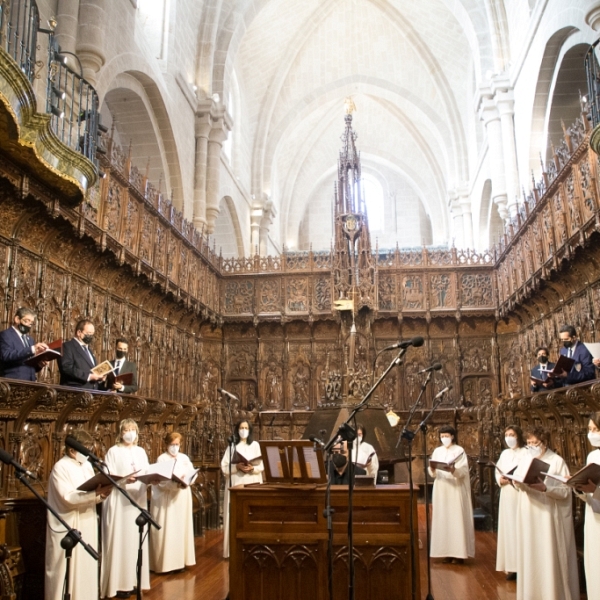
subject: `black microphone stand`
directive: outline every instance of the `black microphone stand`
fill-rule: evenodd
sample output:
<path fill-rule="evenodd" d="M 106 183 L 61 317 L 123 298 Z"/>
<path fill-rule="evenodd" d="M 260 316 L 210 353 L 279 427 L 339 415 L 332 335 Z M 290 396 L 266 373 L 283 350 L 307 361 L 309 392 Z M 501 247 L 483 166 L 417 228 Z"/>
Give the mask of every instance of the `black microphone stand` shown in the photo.
<path fill-rule="evenodd" d="M 407 440 L 408 450 L 408 459 L 409 491 L 409 502 L 412 513 L 414 491 L 413 486 L 412 461 L 412 443 L 416 433 L 409 430 L 407 430 L 419 405 L 424 392 L 432 376 L 433 371 L 428 371 L 427 376 L 421 388 L 420 392 L 416 401 L 411 408 L 407 421 L 398 439 L 397 447 L 401 439 Z M 416 600 L 416 560 L 414 544 L 415 540 L 414 520 L 411 516 L 410 523 L 410 546 L 411 568 L 411 593 L 413 600 Z M 425 494 L 427 486 L 427 481 L 425 478 Z"/>
<path fill-rule="evenodd" d="M 356 437 L 356 432 L 349 424 L 355 417 L 357 413 L 364 409 L 373 393 L 394 366 L 398 366 L 402 364 L 402 359 L 408 348 L 401 348 L 398 354 L 364 396 L 362 400 L 353 408 L 345 422 L 341 424 L 337 431 L 331 438 L 324 447 L 324 451 L 329 453 L 334 446 L 340 441 L 347 441 L 349 446 L 349 451 L 348 462 L 352 463 L 352 442 Z M 352 510 L 354 479 L 354 468 L 349 464 L 347 468 L 350 469 L 349 473 L 348 510 L 349 514 L 348 523 L 348 557 L 349 581 L 348 596 L 349 600 L 354 600 L 354 556 L 352 526 Z"/>
<path fill-rule="evenodd" d="M 434 402 L 430 411 L 417 427 L 415 434 L 420 431 L 423 433 L 423 454 L 424 458 L 423 462 L 425 487 L 424 491 L 425 501 L 426 538 L 427 557 L 426 558 L 427 570 L 428 592 L 425 600 L 434 600 L 431 590 L 430 546 L 430 534 L 429 511 L 429 503 L 427 481 L 428 472 L 427 471 L 427 439 L 426 435 L 427 429 L 427 422 L 441 403 L 443 399 L 443 393 L 438 400 Z"/>
<path fill-rule="evenodd" d="M 331 505 L 331 482 L 334 468 L 330 452 L 324 450 L 325 454 L 326 468 L 328 477 L 326 485 L 326 489 L 325 508 L 322 515 L 327 519 L 328 541 L 327 558 L 328 556 L 328 582 L 329 600 L 334 600 L 333 591 L 333 515 L 335 511 Z"/>
<path fill-rule="evenodd" d="M 88 455 L 88 459 L 97 470 L 103 473 L 106 477 L 113 485 L 129 502 L 133 506 L 138 509 L 140 513 L 135 521 L 139 531 L 139 538 L 138 553 L 136 567 L 136 580 L 137 584 L 136 593 L 136 600 L 142 600 L 141 580 L 143 563 L 143 552 L 144 530 L 148 522 L 158 530 L 162 528 L 152 517 L 148 510 L 139 506 L 124 487 L 119 486 L 117 482 L 108 471 L 108 469 L 104 470 L 100 467 L 105 464 Z"/>
<path fill-rule="evenodd" d="M 97 562 L 99 559 L 99 555 L 91 546 L 84 541 L 79 531 L 69 526 L 63 518 L 58 513 L 34 488 L 30 483 L 26 471 L 15 467 L 15 477 L 30 490 L 45 506 L 52 514 L 65 528 L 67 532 L 65 536 L 61 541 L 61 546 L 65 552 L 66 565 L 63 591 L 63 600 L 71 600 L 70 587 L 70 565 L 73 549 L 79 543 Z"/>
<path fill-rule="evenodd" d="M 230 519 L 230 507 L 231 503 L 230 494 L 230 489 L 232 486 L 232 461 L 235 444 L 236 435 L 235 434 L 231 408 L 231 400 L 229 396 L 225 395 L 227 399 L 227 405 L 230 429 L 232 433 L 227 439 L 229 456 L 228 475 L 227 504 L 227 519 Z M 229 592 L 224 600 L 229 600 Z M 231 523 L 229 520 L 229 528 L 231 527 Z"/>

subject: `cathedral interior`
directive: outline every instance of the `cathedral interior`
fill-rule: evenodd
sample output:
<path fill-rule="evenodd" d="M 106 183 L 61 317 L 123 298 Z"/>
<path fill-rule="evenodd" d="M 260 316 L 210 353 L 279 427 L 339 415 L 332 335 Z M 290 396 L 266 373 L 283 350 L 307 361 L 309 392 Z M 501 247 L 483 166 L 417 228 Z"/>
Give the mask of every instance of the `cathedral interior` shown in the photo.
<path fill-rule="evenodd" d="M 202 470 L 196 495 L 200 528 L 218 527 L 222 481 L 219 465 L 231 428 L 223 388 L 233 394 L 233 420 L 251 419 L 263 439 L 300 439 L 316 411 L 358 402 L 388 365 L 379 352 L 398 341 L 422 336 L 423 346 L 407 349 L 404 364 L 388 374 L 372 395 L 372 405 L 398 416 L 400 429 L 427 376 L 419 371 L 440 362 L 417 413 L 425 414 L 439 390 L 452 386 L 431 422 L 429 448 L 436 443 L 435 425 L 453 423 L 469 458 L 475 508 L 493 514 L 492 472 L 485 464 L 499 453 L 505 424 L 542 425 L 551 431 L 553 445 L 573 470 L 585 464 L 587 415 L 600 409 L 600 386 L 595 381 L 531 395 L 529 374 L 539 345 L 558 355 L 560 326 L 572 324 L 584 342 L 600 342 L 600 291 L 599 74 L 595 44 L 600 32 L 600 4 L 595 0 L 179 0 L 0 0 L 0 292 L 4 300 L 0 324 L 8 328 L 19 306 L 36 309 L 35 340 L 70 340 L 81 317 L 95 323 L 95 356 L 109 359 L 117 337 L 129 340 L 129 359 L 138 364 L 140 390 L 133 396 L 61 387 L 56 362 L 41 371 L 36 383 L 0 379 L 0 446 L 45 482 L 69 432 L 82 427 L 92 434 L 100 456 L 112 445 L 122 418 L 135 418 L 148 456 L 157 457 L 166 431 L 185 432 L 185 451 Z M 43 582 L 43 540 L 30 534 L 45 523 L 45 513 L 5 466 L 0 479 L 0 541 L 14 549 L 10 558 L 1 557 L 0 596 L 39 599 Z"/>

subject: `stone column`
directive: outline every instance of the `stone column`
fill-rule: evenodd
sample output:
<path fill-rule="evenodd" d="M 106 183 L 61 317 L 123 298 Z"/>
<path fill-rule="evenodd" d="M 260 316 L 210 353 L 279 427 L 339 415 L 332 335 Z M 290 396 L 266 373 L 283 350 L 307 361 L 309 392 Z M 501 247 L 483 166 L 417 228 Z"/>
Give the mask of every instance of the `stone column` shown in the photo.
<path fill-rule="evenodd" d="M 222 143 L 227 137 L 227 132 L 224 128 L 223 120 L 219 119 L 213 126 L 209 135 L 207 149 L 207 163 L 206 214 L 207 232 L 210 234 L 214 233 L 215 223 L 220 211 L 219 207 L 220 175 L 220 170 Z"/>
<path fill-rule="evenodd" d="M 198 112 L 196 116 L 195 127 L 196 138 L 195 174 L 193 214 L 193 221 L 195 228 L 201 231 L 206 224 L 206 202 L 207 168 L 208 142 L 211 126 L 210 114 L 205 112 Z"/>
<path fill-rule="evenodd" d="M 259 234 L 259 254 L 265 257 L 268 253 L 268 235 L 272 221 L 275 215 L 275 210 L 268 196 L 266 194 L 263 210 L 263 215 L 260 223 Z"/>
<path fill-rule="evenodd" d="M 480 96 L 478 109 L 480 118 L 484 123 L 486 129 L 488 141 L 488 157 L 491 175 L 492 185 L 492 199 L 497 206 L 500 215 L 505 221 L 508 217 L 506 183 L 505 174 L 503 148 L 501 123 L 499 113 L 494 101 L 493 93 L 490 88 L 483 88 L 480 92 Z"/>
<path fill-rule="evenodd" d="M 463 248 L 474 249 L 473 228 L 471 202 L 468 190 L 468 185 L 463 183 L 457 190 L 458 198 L 457 198 L 462 216 L 463 234 Z"/>
<path fill-rule="evenodd" d="M 62 50 L 74 53 L 76 52 L 76 46 L 78 26 L 79 4 L 79 0 L 59 0 L 58 4 L 56 17 L 57 25 L 55 31 L 55 37 Z"/>
<path fill-rule="evenodd" d="M 462 211 L 457 191 L 453 189 L 448 192 L 448 203 L 452 220 L 453 245 L 458 248 L 464 248 L 464 229 Z"/>
<path fill-rule="evenodd" d="M 83 65 L 83 77 L 95 87 L 97 83 L 97 75 L 100 69 L 105 64 L 104 40 L 107 34 L 106 27 L 107 19 L 106 0 L 80 0 L 77 54 Z"/>
<path fill-rule="evenodd" d="M 493 78 L 492 87 L 494 94 L 494 100 L 500 117 L 503 149 L 507 198 L 507 207 L 511 217 L 516 216 L 518 209 L 519 183 L 514 125 L 514 94 L 508 78 L 504 73 Z"/>
<path fill-rule="evenodd" d="M 251 246 L 250 251 L 251 255 L 259 254 L 261 250 L 261 225 L 263 218 L 263 209 L 260 205 L 254 204 L 255 197 L 253 194 L 253 206 L 251 212 Z"/>

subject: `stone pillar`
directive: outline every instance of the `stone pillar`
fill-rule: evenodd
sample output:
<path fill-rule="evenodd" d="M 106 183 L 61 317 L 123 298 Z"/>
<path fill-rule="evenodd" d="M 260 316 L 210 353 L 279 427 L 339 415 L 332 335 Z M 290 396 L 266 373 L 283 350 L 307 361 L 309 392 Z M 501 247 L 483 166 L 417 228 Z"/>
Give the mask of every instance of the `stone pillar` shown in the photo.
<path fill-rule="evenodd" d="M 452 219 L 453 245 L 458 248 L 464 248 L 464 230 L 462 210 L 459 199 L 458 194 L 456 190 L 450 190 L 448 196 L 448 201 L 450 212 Z"/>
<path fill-rule="evenodd" d="M 57 24 L 55 31 L 55 37 L 62 50 L 74 53 L 76 52 L 76 46 L 78 26 L 79 4 L 79 0 L 59 0 L 58 2 L 56 18 Z"/>
<path fill-rule="evenodd" d="M 268 235 L 272 221 L 275 215 L 275 210 L 272 203 L 266 194 L 265 196 L 265 201 L 263 209 L 263 215 L 260 223 L 259 234 L 259 254 L 265 257 L 268 253 Z"/>
<path fill-rule="evenodd" d="M 220 175 L 220 168 L 222 143 L 227 137 L 227 133 L 223 127 L 223 121 L 220 119 L 213 127 L 209 135 L 207 149 L 207 165 L 206 172 L 207 176 L 206 180 L 207 184 L 206 191 L 206 214 L 207 232 L 210 234 L 214 233 L 215 223 L 220 211 L 219 207 Z"/>
<path fill-rule="evenodd" d="M 500 117 L 503 149 L 507 198 L 507 208 L 511 217 L 516 216 L 518 209 L 519 183 L 514 124 L 514 94 L 508 78 L 505 74 L 494 76 L 492 83 L 492 88 L 494 92 L 494 100 Z"/>
<path fill-rule="evenodd" d="M 474 249 L 473 228 L 471 202 L 468 190 L 468 185 L 463 183 L 457 190 L 458 197 L 457 199 L 462 216 L 463 234 L 463 248 Z"/>
<path fill-rule="evenodd" d="M 97 86 L 97 75 L 100 69 L 104 64 L 106 59 L 104 51 L 104 40 L 107 34 L 105 29 L 107 21 L 106 0 L 80 0 L 77 54 L 82 64 L 84 78 L 94 86 Z"/>
<path fill-rule="evenodd" d="M 478 109 L 480 118 L 484 123 L 486 129 L 488 141 L 488 157 L 490 168 L 492 184 L 492 199 L 496 204 L 500 215 L 505 221 L 508 217 L 506 183 L 505 174 L 503 148 L 501 123 L 499 113 L 494 101 L 493 93 L 490 88 L 483 88 L 480 92 L 480 96 Z"/>
<path fill-rule="evenodd" d="M 211 127 L 211 122 L 209 114 L 199 112 L 196 116 L 196 142 L 194 199 L 193 210 L 193 221 L 195 228 L 201 231 L 206 224 L 206 201 L 207 167 L 208 141 Z"/>
<path fill-rule="evenodd" d="M 253 206 L 251 212 L 251 243 L 250 254 L 252 255 L 260 253 L 261 249 L 260 236 L 261 238 L 261 225 L 263 218 L 263 210 L 262 206 L 253 203 Z M 252 196 L 254 203 L 255 196 Z"/>

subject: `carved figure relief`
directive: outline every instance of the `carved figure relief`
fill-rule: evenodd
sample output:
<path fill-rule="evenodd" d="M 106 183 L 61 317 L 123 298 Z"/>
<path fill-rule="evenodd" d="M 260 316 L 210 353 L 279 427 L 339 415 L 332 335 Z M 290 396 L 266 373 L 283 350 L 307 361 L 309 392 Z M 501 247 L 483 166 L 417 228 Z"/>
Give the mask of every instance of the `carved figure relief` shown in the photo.
<path fill-rule="evenodd" d="M 442 308 L 447 308 L 455 305 L 455 291 L 453 283 L 453 279 L 450 275 L 444 274 L 437 275 L 432 275 L 430 279 L 431 293 L 431 309 Z"/>
<path fill-rule="evenodd" d="M 486 274 L 476 274 L 466 273 L 461 276 L 462 306 L 469 306 L 480 307 L 493 305 L 493 296 L 492 279 L 490 275 Z"/>
<path fill-rule="evenodd" d="M 403 309 L 424 309 L 423 288 L 423 284 L 422 277 L 418 275 L 408 275 L 402 278 L 402 291 Z"/>
<path fill-rule="evenodd" d="M 308 309 L 308 282 L 306 278 L 290 278 L 287 282 L 287 310 L 291 312 L 306 312 Z"/>
<path fill-rule="evenodd" d="M 384 311 L 395 310 L 396 306 L 395 276 L 391 275 L 380 275 L 379 280 L 379 288 L 378 293 L 379 309 Z"/>
<path fill-rule="evenodd" d="M 277 312 L 281 310 L 280 301 L 280 283 L 279 279 L 266 279 L 261 282 L 259 290 L 259 303 L 261 312 Z"/>
<path fill-rule="evenodd" d="M 254 285 L 252 281 L 248 280 L 227 280 L 224 285 L 225 289 L 224 300 L 225 308 L 225 312 L 232 314 L 253 313 L 253 299 Z"/>
<path fill-rule="evenodd" d="M 314 306 L 316 311 L 322 312 L 331 310 L 331 278 L 320 277 L 315 280 L 314 293 Z"/>

